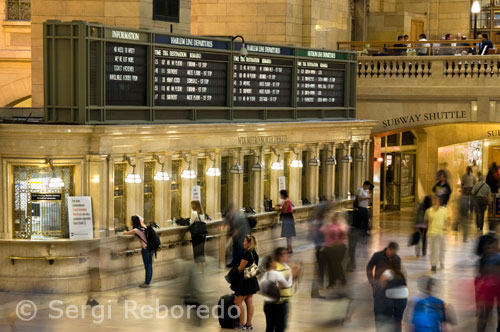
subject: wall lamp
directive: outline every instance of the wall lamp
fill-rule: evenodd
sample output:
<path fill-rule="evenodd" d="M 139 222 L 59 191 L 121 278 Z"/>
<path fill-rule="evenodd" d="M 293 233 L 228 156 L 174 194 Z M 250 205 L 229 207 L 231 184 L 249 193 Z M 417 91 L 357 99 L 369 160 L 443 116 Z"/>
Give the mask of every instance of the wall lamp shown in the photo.
<path fill-rule="evenodd" d="M 140 175 L 135 173 L 136 166 L 135 164 L 133 165 L 129 156 L 124 156 L 124 161 L 126 161 L 132 168 L 132 173 L 127 174 L 125 181 L 127 183 L 141 183 L 142 180 L 141 179 Z"/>
<path fill-rule="evenodd" d="M 280 160 L 280 154 L 277 153 L 276 149 L 272 149 L 272 152 L 278 157 L 277 161 L 273 162 L 271 166 L 271 169 L 274 170 L 283 170 L 284 168 L 283 162 L 281 161 Z"/>
<path fill-rule="evenodd" d="M 240 38 L 242 41 L 242 45 L 240 49 L 240 57 L 246 57 L 248 55 L 248 51 L 245 46 L 245 42 L 244 37 L 240 35 L 235 35 L 237 36 L 232 36 L 231 39 L 233 41 L 238 38 Z"/>
<path fill-rule="evenodd" d="M 153 158 L 161 165 L 161 171 L 157 172 L 156 173 L 154 176 L 154 180 L 161 181 L 166 181 L 170 180 L 170 178 L 168 172 L 165 171 L 165 162 L 161 162 L 159 155 L 153 154 Z"/>
<path fill-rule="evenodd" d="M 191 160 L 190 158 L 188 162 L 188 157 L 185 153 L 183 156 L 183 158 L 188 164 L 188 168 L 182 171 L 181 176 L 181 178 L 188 179 L 192 179 L 196 178 L 197 175 L 195 171 L 191 169 Z"/>
<path fill-rule="evenodd" d="M 254 172 L 261 172 L 263 168 L 263 162 L 262 164 L 260 156 L 257 157 L 257 152 L 255 151 L 257 150 L 253 150 L 252 153 L 252 155 L 256 156 L 257 158 L 257 161 L 252 167 L 251 170 Z"/>
<path fill-rule="evenodd" d="M 299 153 L 294 147 L 293 151 L 297 158 L 296 159 L 291 161 L 290 166 L 290 167 L 295 168 L 302 168 L 303 166 L 302 160 L 300 159 L 299 158 Z"/>
<path fill-rule="evenodd" d="M 231 174 L 242 174 L 244 172 L 243 167 L 239 164 L 235 153 L 233 153 L 233 159 L 235 160 L 235 164 L 231 166 L 230 171 Z"/>
<path fill-rule="evenodd" d="M 321 165 L 321 161 L 315 156 L 310 160 L 309 159 L 308 165 L 310 166 L 319 167 Z"/>
<path fill-rule="evenodd" d="M 62 178 L 56 177 L 54 165 L 53 167 L 53 160 L 51 159 L 46 159 L 46 163 L 50 166 L 52 174 L 51 178 L 49 179 L 48 186 L 50 188 L 60 188 L 64 187 L 64 180 L 63 182 Z"/>
<path fill-rule="evenodd" d="M 221 174 L 220 170 L 217 166 L 216 168 L 215 158 L 216 157 L 211 154 L 209 154 L 208 157 L 213 163 L 213 166 L 209 168 L 206 172 L 206 175 L 209 176 L 220 176 Z"/>
<path fill-rule="evenodd" d="M 337 165 L 337 161 L 334 155 L 333 156 L 333 151 L 330 149 L 328 149 L 329 153 L 332 154 L 330 157 L 326 158 L 325 163 L 325 165 Z"/>

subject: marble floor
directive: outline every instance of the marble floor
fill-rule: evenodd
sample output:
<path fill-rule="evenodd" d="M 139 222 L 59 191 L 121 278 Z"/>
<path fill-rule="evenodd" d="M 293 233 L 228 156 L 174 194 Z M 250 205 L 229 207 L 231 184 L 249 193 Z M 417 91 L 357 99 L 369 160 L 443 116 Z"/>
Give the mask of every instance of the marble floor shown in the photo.
<path fill-rule="evenodd" d="M 215 318 L 197 319 L 194 310 L 189 311 L 183 304 L 183 295 L 190 290 L 203 295 L 203 302 L 212 310 L 221 295 L 231 293 L 224 277 L 226 270 L 217 268 L 215 262 L 208 262 L 205 274 L 195 274 L 195 281 L 188 282 L 183 278 L 153 282 L 154 286 L 148 290 L 132 286 L 95 295 L 101 305 L 92 309 L 82 307 L 86 302 L 87 294 L 51 295 L 24 293 L 0 293 L 0 331 L 69 331 L 73 332 L 104 331 L 223 331 Z M 336 290 L 323 290 L 328 299 L 311 299 L 310 294 L 314 263 L 314 247 L 306 242 L 296 249 L 292 260 L 303 263 L 305 273 L 291 304 L 288 331 L 312 332 L 317 331 L 374 331 L 371 290 L 366 280 L 365 265 L 372 253 L 383 248 L 390 241 L 397 241 L 400 245 L 400 254 L 409 283 L 410 296 L 418 295 L 416 281 L 421 275 L 431 275 L 428 257 L 415 258 L 414 247 L 407 247 L 408 236 L 412 231 L 413 210 L 381 214 L 381 230 L 374 231 L 367 244 L 360 244 L 357 251 L 358 269 L 348 275 L 347 297 L 335 298 Z M 471 231 L 471 239 L 466 243 L 452 230 L 447 233 L 445 267 L 432 275 L 440 281 L 440 297 L 453 306 L 459 321 L 455 331 L 475 331 L 473 279 L 475 272 L 476 257 L 472 254 L 477 233 Z M 257 294 L 254 298 L 255 310 L 253 323 L 255 331 L 266 331 L 262 297 Z M 38 307 L 36 317 L 30 320 L 21 320 L 16 313 L 16 307 L 23 319 L 30 318 L 33 312 L 32 303 Z M 306 225 L 302 223 L 300 233 L 305 234 Z M 186 265 L 186 270 L 190 269 L 191 264 L 179 262 Z M 350 319 L 344 320 L 348 311 Z"/>

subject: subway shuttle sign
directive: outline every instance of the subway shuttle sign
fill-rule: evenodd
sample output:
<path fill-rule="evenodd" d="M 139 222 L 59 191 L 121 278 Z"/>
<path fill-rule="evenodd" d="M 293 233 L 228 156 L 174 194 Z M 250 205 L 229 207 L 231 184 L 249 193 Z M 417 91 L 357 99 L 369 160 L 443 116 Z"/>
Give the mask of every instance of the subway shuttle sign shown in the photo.
<path fill-rule="evenodd" d="M 467 111 L 444 111 L 440 112 L 429 112 L 418 114 L 404 115 L 380 121 L 384 129 L 390 129 L 398 127 L 410 127 L 422 125 L 443 123 L 450 122 L 461 122 L 465 121 L 470 120 L 470 113 Z"/>

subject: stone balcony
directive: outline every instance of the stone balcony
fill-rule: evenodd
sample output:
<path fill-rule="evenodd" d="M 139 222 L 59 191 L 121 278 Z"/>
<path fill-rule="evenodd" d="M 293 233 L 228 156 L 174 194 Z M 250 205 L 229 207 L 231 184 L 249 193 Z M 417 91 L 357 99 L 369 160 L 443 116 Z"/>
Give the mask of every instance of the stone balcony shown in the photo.
<path fill-rule="evenodd" d="M 374 133 L 385 132 L 446 123 L 469 122 L 500 122 L 500 82 L 500 56 L 493 55 L 489 56 L 363 56 L 358 58 L 357 105 L 357 118 L 379 120 L 379 125 L 374 128 Z"/>

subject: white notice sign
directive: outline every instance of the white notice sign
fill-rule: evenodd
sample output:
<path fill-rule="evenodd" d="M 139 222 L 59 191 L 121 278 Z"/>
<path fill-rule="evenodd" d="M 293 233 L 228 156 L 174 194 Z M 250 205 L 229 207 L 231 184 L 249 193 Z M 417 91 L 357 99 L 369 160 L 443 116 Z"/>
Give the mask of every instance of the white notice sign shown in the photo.
<path fill-rule="evenodd" d="M 197 200 L 201 202 L 201 190 L 200 186 L 196 185 L 197 186 L 192 186 L 191 196 L 191 200 Z"/>
<path fill-rule="evenodd" d="M 279 176 L 279 188 L 280 192 L 282 190 L 286 190 L 286 177 L 284 176 Z"/>
<path fill-rule="evenodd" d="M 72 197 L 68 197 L 69 228 L 70 239 L 93 239 L 93 224 L 92 211 L 91 196 L 74 196 Z"/>

